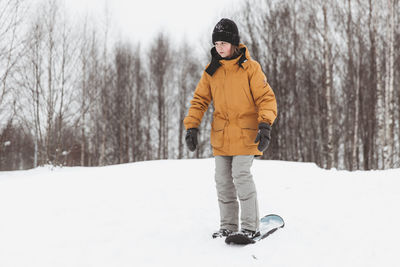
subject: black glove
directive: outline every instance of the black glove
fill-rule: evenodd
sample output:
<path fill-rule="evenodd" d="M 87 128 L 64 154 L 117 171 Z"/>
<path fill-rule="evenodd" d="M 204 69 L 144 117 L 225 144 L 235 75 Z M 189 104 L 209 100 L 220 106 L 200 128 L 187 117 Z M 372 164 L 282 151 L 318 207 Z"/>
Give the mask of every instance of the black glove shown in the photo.
<path fill-rule="evenodd" d="M 185 140 L 188 147 L 190 151 L 194 151 L 196 148 L 198 144 L 197 136 L 198 130 L 197 128 L 191 128 L 187 130 Z"/>
<path fill-rule="evenodd" d="M 270 136 L 271 126 L 268 124 L 263 122 L 259 124 L 258 128 L 259 128 L 257 136 L 255 140 L 255 143 L 259 142 L 258 146 L 258 150 L 261 152 L 265 151 L 267 148 L 269 144 L 270 140 Z"/>

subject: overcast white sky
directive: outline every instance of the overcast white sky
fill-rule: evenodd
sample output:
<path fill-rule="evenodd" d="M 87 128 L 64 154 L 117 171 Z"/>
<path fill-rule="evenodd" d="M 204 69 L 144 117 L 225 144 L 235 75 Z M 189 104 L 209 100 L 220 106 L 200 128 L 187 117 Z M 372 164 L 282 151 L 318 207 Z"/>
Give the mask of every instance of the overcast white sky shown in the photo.
<path fill-rule="evenodd" d="M 175 40 L 190 39 L 194 41 L 209 42 L 211 45 L 211 33 L 213 28 L 220 18 L 228 15 L 232 9 L 237 9 L 234 4 L 239 2 L 239 0 L 64 0 L 68 8 L 77 12 L 82 12 L 89 10 L 94 13 L 104 14 L 104 9 L 105 3 L 107 3 L 114 24 L 121 33 L 132 41 L 136 41 L 140 40 L 145 43 L 153 37 L 160 30 L 168 32 Z M 205 35 L 207 39 L 204 40 Z"/>

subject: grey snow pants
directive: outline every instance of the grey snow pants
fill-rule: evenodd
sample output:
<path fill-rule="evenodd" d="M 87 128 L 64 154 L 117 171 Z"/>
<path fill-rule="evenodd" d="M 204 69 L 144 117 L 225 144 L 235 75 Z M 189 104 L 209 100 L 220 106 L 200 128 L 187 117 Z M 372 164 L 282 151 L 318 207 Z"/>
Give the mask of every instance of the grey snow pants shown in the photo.
<path fill-rule="evenodd" d="M 259 213 L 256 189 L 250 169 L 254 159 L 254 155 L 241 155 L 237 156 L 215 156 L 215 177 L 218 200 L 220 212 L 220 228 L 238 232 L 239 226 L 238 218 L 239 214 L 239 208 L 238 199 L 239 197 L 241 214 L 240 218 L 241 222 L 241 228 L 254 231 L 259 229 Z"/>

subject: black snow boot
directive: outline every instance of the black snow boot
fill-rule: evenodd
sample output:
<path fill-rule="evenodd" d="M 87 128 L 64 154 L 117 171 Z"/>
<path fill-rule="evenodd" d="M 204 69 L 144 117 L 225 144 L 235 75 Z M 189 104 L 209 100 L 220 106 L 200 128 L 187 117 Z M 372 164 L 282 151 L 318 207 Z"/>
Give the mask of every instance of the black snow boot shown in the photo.
<path fill-rule="evenodd" d="M 221 229 L 218 231 L 213 233 L 212 236 L 213 238 L 222 237 L 226 237 L 232 233 L 233 233 L 233 231 L 226 229 Z"/>
<path fill-rule="evenodd" d="M 242 229 L 237 233 L 243 235 L 251 239 L 255 239 L 253 238 L 260 236 L 260 232 L 258 231 L 253 231 L 245 229 Z"/>

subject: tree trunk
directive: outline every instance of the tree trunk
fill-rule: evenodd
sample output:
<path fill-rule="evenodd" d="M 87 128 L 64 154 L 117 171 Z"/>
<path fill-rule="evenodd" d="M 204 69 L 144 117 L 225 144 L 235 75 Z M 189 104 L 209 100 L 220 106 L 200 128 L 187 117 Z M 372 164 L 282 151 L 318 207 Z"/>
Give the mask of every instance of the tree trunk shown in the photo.
<path fill-rule="evenodd" d="M 332 90 L 331 73 L 330 50 L 330 46 L 328 38 L 328 28 L 327 9 L 324 3 L 323 7 L 324 25 L 324 60 L 325 82 L 325 95 L 327 111 L 327 134 L 326 167 L 327 169 L 331 169 L 332 167 L 334 155 L 333 154 L 333 130 L 332 107 L 332 101 L 331 96 Z"/>
<path fill-rule="evenodd" d="M 393 117 L 394 109 L 393 111 L 394 102 L 394 86 L 393 82 L 394 68 L 394 13 L 393 0 L 388 0 L 388 11 L 387 34 L 386 61 L 385 84 L 385 136 L 384 159 L 384 169 L 391 168 L 393 165 L 393 153 L 394 125 Z"/>

